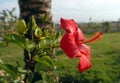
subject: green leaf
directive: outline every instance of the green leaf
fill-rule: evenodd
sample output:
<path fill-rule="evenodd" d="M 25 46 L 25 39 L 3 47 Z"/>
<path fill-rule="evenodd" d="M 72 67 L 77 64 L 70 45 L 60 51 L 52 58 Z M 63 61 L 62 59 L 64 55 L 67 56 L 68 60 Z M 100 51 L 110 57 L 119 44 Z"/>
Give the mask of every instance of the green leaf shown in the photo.
<path fill-rule="evenodd" d="M 59 32 L 57 32 L 55 36 L 55 38 L 56 40 L 59 36 Z"/>
<path fill-rule="evenodd" d="M 52 48 L 49 46 L 53 45 L 51 44 L 55 42 L 51 42 L 53 41 L 49 38 L 44 38 L 46 39 L 41 40 L 39 44 L 39 47 L 43 49 L 46 48 Z"/>
<path fill-rule="evenodd" d="M 31 18 L 28 24 L 30 30 L 35 31 L 35 30 L 37 27 L 37 26 L 34 16 L 31 16 Z"/>
<path fill-rule="evenodd" d="M 55 43 L 54 42 L 53 47 L 56 48 L 60 47 L 60 44 L 59 43 Z"/>
<path fill-rule="evenodd" d="M 48 56 L 44 56 L 40 57 L 36 55 L 34 58 L 34 59 L 36 62 L 41 63 L 49 67 L 53 68 L 53 60 Z"/>
<path fill-rule="evenodd" d="M 16 61 L 17 65 L 17 67 L 16 67 L 19 73 L 24 74 L 28 73 L 27 72 L 26 70 L 21 67 L 18 61 Z"/>
<path fill-rule="evenodd" d="M 42 30 L 38 27 L 36 28 L 34 33 L 37 38 L 40 38 L 42 34 Z"/>
<path fill-rule="evenodd" d="M 25 46 L 26 49 L 29 50 L 33 49 L 35 46 L 35 44 L 34 43 L 28 44 L 28 42 Z"/>
<path fill-rule="evenodd" d="M 47 37 L 40 37 L 40 40 L 43 40 Z"/>
<path fill-rule="evenodd" d="M 61 35 L 60 35 L 55 38 L 57 39 L 55 39 L 53 44 L 59 44 L 60 41 L 62 37 Z"/>
<path fill-rule="evenodd" d="M 26 24 L 24 20 L 21 20 L 18 24 L 16 28 L 17 32 L 22 35 L 25 34 L 26 34 L 27 30 L 27 28 Z"/>
<path fill-rule="evenodd" d="M 46 44 L 46 40 L 41 40 L 39 44 L 39 46 L 40 48 L 44 48 Z"/>
<path fill-rule="evenodd" d="M 10 35 L 5 35 L 4 38 L 5 41 L 11 42 L 18 45 L 23 48 L 24 48 L 25 43 L 25 39 L 20 36 L 21 35 L 13 34 L 8 34 Z"/>
<path fill-rule="evenodd" d="M 49 17 L 48 19 L 48 14 L 45 14 L 43 18 L 42 17 L 42 22 L 44 22 L 44 23 L 48 21 Z"/>
<path fill-rule="evenodd" d="M 17 76 L 18 74 L 17 67 L 16 69 L 13 65 L 7 64 L 0 64 L 0 69 L 4 70 L 5 71 L 11 75 L 13 76 Z"/>
<path fill-rule="evenodd" d="M 3 62 L 0 58 L 0 64 L 4 63 Z"/>

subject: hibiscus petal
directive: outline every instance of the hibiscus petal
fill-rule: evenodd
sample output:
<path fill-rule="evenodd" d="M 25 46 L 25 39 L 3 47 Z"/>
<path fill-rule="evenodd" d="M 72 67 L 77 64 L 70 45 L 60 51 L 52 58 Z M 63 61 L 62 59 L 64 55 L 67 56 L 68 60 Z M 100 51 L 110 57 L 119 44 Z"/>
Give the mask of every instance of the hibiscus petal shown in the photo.
<path fill-rule="evenodd" d="M 75 33 L 76 34 L 75 41 L 81 41 L 81 42 L 85 40 L 85 37 L 81 29 L 78 27 Z"/>
<path fill-rule="evenodd" d="M 87 56 L 86 57 L 90 62 L 90 47 L 84 44 L 79 44 L 81 45 L 77 45 L 78 48 L 80 52 L 83 56 Z"/>
<path fill-rule="evenodd" d="M 78 68 L 80 72 L 83 72 L 90 68 L 92 66 L 90 62 L 87 58 L 86 56 L 82 56 L 78 59 L 80 59 L 80 61 L 78 65 Z"/>
<path fill-rule="evenodd" d="M 71 58 L 78 57 L 79 56 L 80 58 L 81 54 L 79 51 L 78 47 L 76 45 L 74 36 L 71 34 L 65 34 L 62 38 L 60 42 L 60 46 L 64 52 L 65 52 L 67 56 Z"/>
<path fill-rule="evenodd" d="M 76 28 L 77 25 L 76 22 L 72 19 L 65 19 L 61 18 L 60 20 L 61 26 L 67 33 L 75 34 L 73 33 L 77 30 L 77 26 Z"/>
<path fill-rule="evenodd" d="M 80 61 L 78 65 L 79 71 L 82 72 L 83 72 L 91 67 L 90 58 L 90 47 L 84 44 L 79 44 L 81 45 L 77 45 L 78 48 L 82 55 L 83 56 L 79 57 Z"/>
<path fill-rule="evenodd" d="M 60 23 L 61 27 L 67 32 L 65 33 L 70 33 L 74 35 L 77 41 L 81 41 L 85 40 L 85 37 L 82 31 L 78 26 L 76 22 L 72 19 L 65 19 L 61 18 Z"/>

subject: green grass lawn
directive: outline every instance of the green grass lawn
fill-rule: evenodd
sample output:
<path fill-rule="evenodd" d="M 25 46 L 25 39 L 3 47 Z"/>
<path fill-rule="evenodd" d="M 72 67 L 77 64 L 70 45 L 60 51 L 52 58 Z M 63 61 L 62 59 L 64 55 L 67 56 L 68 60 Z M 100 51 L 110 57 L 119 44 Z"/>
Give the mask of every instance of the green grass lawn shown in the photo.
<path fill-rule="evenodd" d="M 57 69 L 56 73 L 58 73 L 62 82 L 63 83 L 114 83 L 119 83 L 120 81 L 120 32 L 116 32 L 112 33 L 105 33 L 103 36 L 102 40 L 100 40 L 100 41 L 88 44 L 91 48 L 91 59 L 92 67 L 88 70 L 86 72 L 80 73 L 79 74 L 77 66 L 79 61 L 77 58 L 73 59 L 68 58 L 61 50 L 58 51 L 56 55 L 58 60 L 56 64 L 59 65 Z M 13 44 L 9 44 L 9 46 L 7 47 L 0 47 L 0 59 L 1 59 L 6 63 L 15 64 L 16 61 L 19 61 L 22 65 L 23 63 L 23 53 L 22 49 L 17 46 Z M 85 35 L 88 37 L 92 35 L 90 34 Z"/>
<path fill-rule="evenodd" d="M 0 59 L 5 63 L 16 64 L 16 61 L 20 62 L 20 64 L 23 64 L 23 53 L 22 49 L 17 46 L 17 45 L 11 43 L 9 44 L 7 45 L 9 46 L 1 46 L 0 49 Z"/>

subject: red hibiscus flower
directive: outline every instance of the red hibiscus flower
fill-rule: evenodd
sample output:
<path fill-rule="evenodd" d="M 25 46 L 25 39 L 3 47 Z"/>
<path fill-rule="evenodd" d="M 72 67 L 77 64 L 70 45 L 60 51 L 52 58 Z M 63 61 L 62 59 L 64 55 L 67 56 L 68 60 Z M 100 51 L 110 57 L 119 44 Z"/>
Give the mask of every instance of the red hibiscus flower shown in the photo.
<path fill-rule="evenodd" d="M 63 50 L 68 57 L 73 58 L 77 57 L 81 60 L 80 61 L 78 65 L 78 68 L 80 72 L 83 72 L 91 67 L 90 58 L 90 47 L 86 45 L 86 43 L 94 41 L 100 39 L 102 36 L 102 32 L 98 32 L 95 36 L 87 41 L 85 41 L 85 37 L 82 31 L 78 26 L 76 22 L 72 19 L 65 19 L 61 18 L 60 22 L 61 26 L 66 32 L 66 34 L 64 34 L 60 42 L 61 49 Z"/>

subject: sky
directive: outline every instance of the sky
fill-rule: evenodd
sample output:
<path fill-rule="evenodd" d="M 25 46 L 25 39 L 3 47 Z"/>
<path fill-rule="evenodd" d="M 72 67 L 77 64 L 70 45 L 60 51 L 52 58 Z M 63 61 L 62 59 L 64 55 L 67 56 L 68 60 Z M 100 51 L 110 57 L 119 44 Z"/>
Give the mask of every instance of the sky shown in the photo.
<path fill-rule="evenodd" d="M 90 21 L 98 21 L 96 22 L 105 21 L 115 21 L 119 19 L 120 17 L 120 0 L 52 0 L 52 13 L 53 19 L 55 22 L 59 22 L 59 20 L 61 17 L 69 19 L 74 19 L 78 22 L 89 22 L 89 18 L 93 19 Z M 4 9 L 8 9 L 10 10 L 14 7 L 16 7 L 16 15 L 19 15 L 19 11 L 18 0 L 0 0 L 0 11 Z"/>

